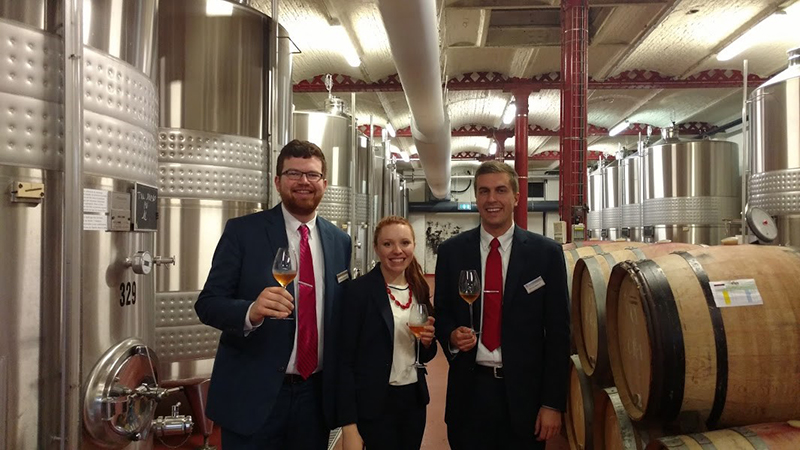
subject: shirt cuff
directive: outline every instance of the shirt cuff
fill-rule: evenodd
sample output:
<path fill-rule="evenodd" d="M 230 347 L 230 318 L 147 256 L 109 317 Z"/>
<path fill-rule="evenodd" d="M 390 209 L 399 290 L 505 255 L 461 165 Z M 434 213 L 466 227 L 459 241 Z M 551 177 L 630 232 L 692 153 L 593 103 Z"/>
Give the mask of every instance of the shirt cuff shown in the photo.
<path fill-rule="evenodd" d="M 263 317 L 262 321 L 255 325 L 253 325 L 249 319 L 250 311 L 255 303 L 254 301 L 248 308 L 247 312 L 245 316 L 244 327 L 244 335 L 247 336 L 251 332 L 259 327 L 263 324 Z"/>
<path fill-rule="evenodd" d="M 556 408 L 545 405 L 541 405 L 542 408 L 544 408 L 555 411 L 559 412 L 563 412 L 561 410 Z"/>
<path fill-rule="evenodd" d="M 448 344 L 448 351 L 453 355 L 457 354 L 461 351 L 457 348 L 453 348 L 451 343 L 449 341 Z"/>

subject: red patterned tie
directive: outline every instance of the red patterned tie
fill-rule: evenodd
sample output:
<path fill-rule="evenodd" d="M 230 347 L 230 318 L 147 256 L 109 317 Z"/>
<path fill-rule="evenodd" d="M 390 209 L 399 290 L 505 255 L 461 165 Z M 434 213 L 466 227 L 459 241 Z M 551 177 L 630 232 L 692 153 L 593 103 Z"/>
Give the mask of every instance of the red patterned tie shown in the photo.
<path fill-rule="evenodd" d="M 318 366 L 318 337 L 316 313 L 316 293 L 312 254 L 308 243 L 309 230 L 307 226 L 303 224 L 298 229 L 301 235 L 300 243 L 299 292 L 298 306 L 296 305 L 298 321 L 298 328 L 296 365 L 298 373 L 306 380 Z"/>
<path fill-rule="evenodd" d="M 490 352 L 496 349 L 500 346 L 501 338 L 501 313 L 503 281 L 502 268 L 502 260 L 498 249 L 500 244 L 496 237 L 490 242 L 490 249 L 487 257 L 485 269 L 485 277 L 483 303 L 483 316 L 482 343 Z"/>

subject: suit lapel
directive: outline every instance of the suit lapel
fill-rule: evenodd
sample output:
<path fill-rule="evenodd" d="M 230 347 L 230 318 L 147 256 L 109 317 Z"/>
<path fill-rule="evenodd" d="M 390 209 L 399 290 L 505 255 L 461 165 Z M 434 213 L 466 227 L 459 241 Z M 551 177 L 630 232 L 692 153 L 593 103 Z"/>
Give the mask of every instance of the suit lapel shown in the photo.
<path fill-rule="evenodd" d="M 481 276 L 482 270 L 482 265 L 480 243 L 480 226 L 469 232 L 468 244 L 464 248 L 465 253 L 463 256 L 466 263 L 463 269 L 472 269 L 477 270 L 479 276 Z M 480 331 L 481 327 L 481 320 L 483 297 L 481 294 L 481 300 L 474 302 L 472 306 L 473 310 L 474 327 L 475 331 Z M 465 301 L 464 303 L 467 307 L 467 317 L 469 314 L 468 310 L 469 306 Z M 460 273 L 456 275 L 456 280 L 460 279 Z"/>
<path fill-rule="evenodd" d="M 525 260 L 527 241 L 527 237 L 520 227 L 515 226 L 511 250 L 503 293 L 503 301 L 504 305 L 508 301 L 514 298 L 515 293 L 514 289 L 520 286 L 519 282 L 523 269 L 526 264 Z"/>
<path fill-rule="evenodd" d="M 370 282 L 369 292 L 374 292 L 378 295 L 374 296 L 378 310 L 386 325 L 391 339 L 394 340 L 394 319 L 386 290 L 386 284 L 381 271 L 380 270 L 380 263 L 369 273 L 375 277 Z"/>
<path fill-rule="evenodd" d="M 288 240 L 285 229 L 286 227 L 280 203 L 265 213 L 266 222 L 265 226 L 268 239 L 270 246 L 270 254 L 275 255 L 279 247 L 288 247 Z M 268 262 L 272 265 L 272 260 Z"/>

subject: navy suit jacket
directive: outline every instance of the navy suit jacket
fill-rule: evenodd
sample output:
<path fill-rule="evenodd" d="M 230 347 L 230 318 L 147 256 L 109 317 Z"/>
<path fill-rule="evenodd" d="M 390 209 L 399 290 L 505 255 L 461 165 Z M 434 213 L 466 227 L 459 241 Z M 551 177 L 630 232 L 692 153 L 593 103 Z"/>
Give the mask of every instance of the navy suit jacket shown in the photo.
<path fill-rule="evenodd" d="M 243 435 L 251 435 L 263 426 L 270 414 L 282 384 L 293 346 L 296 325 L 294 320 L 264 320 L 263 324 L 245 336 L 244 325 L 249 306 L 267 286 L 280 286 L 272 274 L 272 264 L 277 248 L 289 246 L 280 204 L 269 210 L 229 220 L 217 246 L 207 281 L 195 305 L 195 309 L 201 321 L 222 331 L 213 369 L 207 404 L 207 416 L 224 428 Z M 323 410 L 329 426 L 335 422 L 335 389 L 341 305 L 343 285 L 338 282 L 337 274 L 350 271 L 351 241 L 348 235 L 318 215 L 317 224 L 324 257 L 325 273 L 323 379 Z"/>
<path fill-rule="evenodd" d="M 527 231 L 515 226 L 510 256 L 503 291 L 501 342 L 506 393 L 512 424 L 521 434 L 532 433 L 540 406 L 544 405 L 564 411 L 566 407 L 569 363 L 569 321 L 566 273 L 562 248 L 553 240 Z M 458 283 L 460 270 L 475 269 L 480 273 L 482 266 L 480 250 L 480 227 L 463 232 L 439 245 L 435 279 L 436 334 L 444 350 L 449 353 L 450 333 L 459 326 L 471 326 L 468 304 L 459 296 Z M 477 346 L 471 350 L 450 355 L 445 420 L 450 425 L 466 425 L 471 406 L 474 370 Z M 529 294 L 523 285 L 541 277 L 545 285 Z M 482 310 L 480 301 L 473 304 L 476 329 L 479 327 Z"/>
<path fill-rule="evenodd" d="M 347 287 L 344 303 L 346 312 L 343 317 L 341 364 L 341 372 L 338 389 L 339 424 L 344 425 L 357 422 L 364 419 L 375 419 L 384 410 L 383 406 L 388 392 L 393 355 L 395 324 L 386 290 L 385 282 L 379 264 L 366 275 L 350 282 Z M 421 404 L 428 404 L 430 399 L 425 378 L 426 370 L 418 368 L 417 395 Z M 427 349 L 420 344 L 420 362 L 428 363 L 437 353 L 435 341 Z"/>

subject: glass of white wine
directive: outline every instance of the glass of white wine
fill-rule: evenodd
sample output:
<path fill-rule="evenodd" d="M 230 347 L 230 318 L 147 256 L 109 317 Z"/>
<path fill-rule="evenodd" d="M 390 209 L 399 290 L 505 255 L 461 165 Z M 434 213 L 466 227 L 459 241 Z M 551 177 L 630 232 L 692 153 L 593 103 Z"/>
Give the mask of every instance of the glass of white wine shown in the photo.
<path fill-rule="evenodd" d="M 420 363 L 419 358 L 421 333 L 423 332 L 428 320 L 429 314 L 426 304 L 412 304 L 410 312 L 408 326 L 415 338 L 416 342 L 416 358 L 413 367 L 418 368 L 423 368 L 427 366 L 423 363 Z"/>
<path fill-rule="evenodd" d="M 459 293 L 463 300 L 469 304 L 470 320 L 470 326 L 474 332 L 475 329 L 473 315 L 473 304 L 480 295 L 481 289 L 481 281 L 477 270 L 463 270 L 460 272 L 459 283 Z"/>
<path fill-rule="evenodd" d="M 279 247 L 275 255 L 272 271 L 274 277 L 284 289 L 297 277 L 297 259 L 293 250 L 289 247 Z M 290 315 L 284 319 L 287 320 L 293 320 L 294 316 Z"/>

